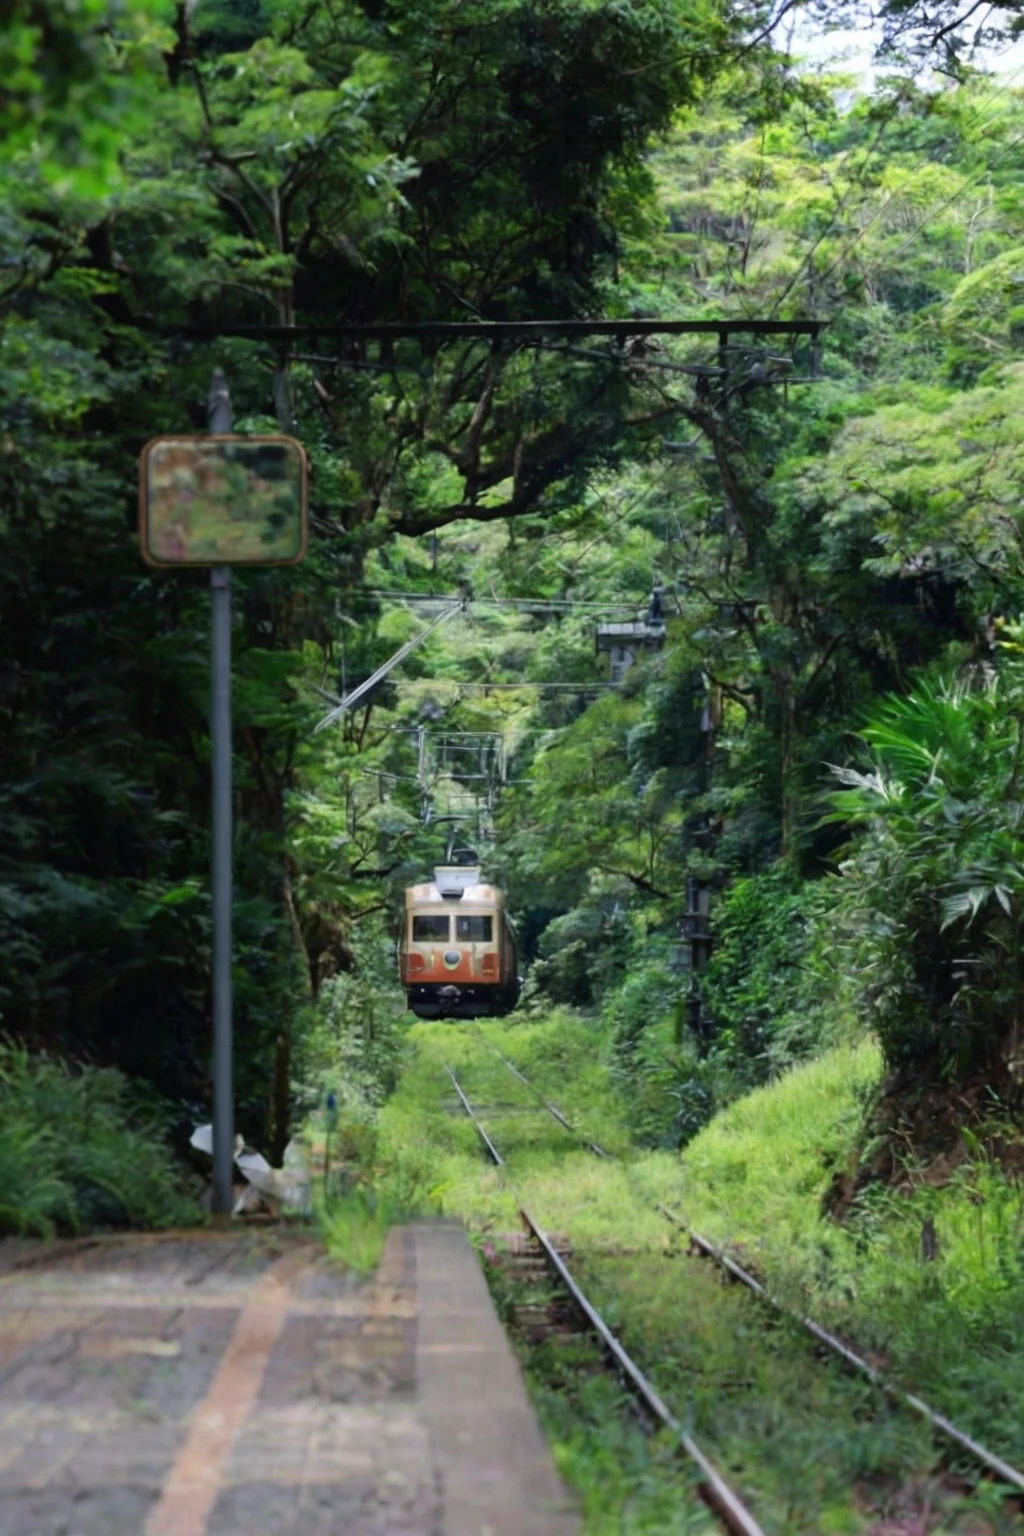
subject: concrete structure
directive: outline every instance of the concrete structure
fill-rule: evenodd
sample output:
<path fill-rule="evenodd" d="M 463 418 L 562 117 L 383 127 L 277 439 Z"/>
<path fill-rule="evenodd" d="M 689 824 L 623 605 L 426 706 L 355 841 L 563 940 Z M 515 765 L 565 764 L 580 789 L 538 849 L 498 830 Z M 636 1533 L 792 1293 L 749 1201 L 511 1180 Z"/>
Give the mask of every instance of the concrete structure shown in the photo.
<path fill-rule="evenodd" d="M 423 1221 L 391 1231 L 379 1271 L 362 1281 L 329 1262 L 308 1233 L 276 1228 L 110 1238 L 54 1244 L 0 1243 L 0 1536 L 577 1536 L 580 1527 L 530 1408 L 516 1360 L 494 1312 L 477 1259 L 459 1226 Z"/>
<path fill-rule="evenodd" d="M 620 682 L 630 668 L 645 650 L 661 650 L 665 640 L 665 626 L 663 622 L 639 621 L 603 623 L 597 627 L 595 639 L 597 653 L 608 653 L 610 657 L 610 680 L 614 683 Z"/>

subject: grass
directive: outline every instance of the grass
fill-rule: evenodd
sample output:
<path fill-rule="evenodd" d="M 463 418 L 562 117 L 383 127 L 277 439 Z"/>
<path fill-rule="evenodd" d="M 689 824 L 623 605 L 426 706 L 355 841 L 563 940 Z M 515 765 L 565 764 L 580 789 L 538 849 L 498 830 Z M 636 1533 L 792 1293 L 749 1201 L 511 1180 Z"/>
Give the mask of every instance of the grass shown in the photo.
<path fill-rule="evenodd" d="M 720 1112 L 684 1149 L 681 1160 L 683 1187 L 680 1206 L 693 1225 L 710 1237 L 750 1246 L 773 1274 L 780 1277 L 790 1273 L 794 1254 L 817 1255 L 831 1240 L 833 1228 L 821 1216 L 821 1201 L 835 1169 L 845 1163 L 855 1144 L 866 1098 L 879 1079 L 882 1061 L 876 1046 L 869 1043 L 838 1047 L 814 1061 L 800 1065 L 775 1082 L 755 1090 Z"/>
<path fill-rule="evenodd" d="M 542 1019 L 508 1025 L 489 1023 L 480 1025 L 479 1034 L 487 1044 L 508 1056 L 532 1082 L 546 1085 L 549 1095 L 585 1136 L 619 1157 L 632 1152 L 631 1108 L 609 1078 L 607 1067 L 598 1052 L 594 1023 L 567 1009 L 554 1009 Z"/>
<path fill-rule="evenodd" d="M 377 1194 L 362 1188 L 355 1188 L 318 1206 L 317 1219 L 322 1239 L 330 1256 L 358 1275 L 367 1275 L 376 1268 L 381 1258 L 389 1227 L 402 1219 L 402 1212 Z"/>
<path fill-rule="evenodd" d="M 847 1157 L 860 1123 L 865 1095 L 877 1079 L 881 1064 L 875 1047 L 837 1049 L 728 1107 L 683 1151 L 685 1187 L 679 1207 L 693 1226 L 746 1252 L 783 1300 L 803 1307 L 883 1360 L 891 1373 L 913 1385 L 928 1401 L 1020 1467 L 1024 1456 L 1024 1190 L 983 1157 L 974 1156 L 940 1189 L 918 1181 L 909 1159 L 905 1192 L 879 1185 L 865 1192 L 843 1227 L 821 1215 L 821 1200 L 834 1169 Z M 922 1257 L 921 1230 L 930 1217 L 938 1238 L 938 1258 L 929 1262 Z"/>
<path fill-rule="evenodd" d="M 713 1266 L 686 1258 L 654 1207 L 664 1201 L 710 1236 L 738 1244 L 785 1298 L 801 1301 L 867 1346 L 879 1347 L 922 1393 L 1019 1465 L 1024 1356 L 1011 1321 L 1023 1311 L 1011 1244 L 1021 1225 L 1017 1195 L 993 1169 L 979 1166 L 949 1191 L 924 1190 L 867 1205 L 848 1232 L 821 1216 L 821 1195 L 854 1146 L 881 1062 L 872 1044 L 838 1048 L 726 1108 L 680 1155 L 631 1149 L 628 1110 L 597 1059 L 596 1038 L 586 1022 L 562 1012 L 542 1021 L 483 1026 L 419 1025 L 410 1030 L 402 1078 L 380 1121 L 381 1190 L 463 1220 L 483 1245 L 517 1228 L 517 1200 L 570 1241 L 582 1280 L 663 1392 L 724 1467 L 732 1469 L 770 1529 L 798 1536 L 868 1532 L 899 1497 L 907 1466 L 928 1469 L 936 1458 L 929 1431 L 911 1415 L 889 1409 L 870 1386 L 814 1359 L 802 1331 L 774 1323 L 745 1292 L 724 1290 Z M 618 1385 L 568 1350 L 524 1349 L 524 1363 L 559 1462 L 581 1494 L 588 1532 L 710 1530 L 675 1459 L 622 1416 Z M 486 1047 L 496 1043 L 586 1134 L 622 1157 L 603 1163 L 573 1144 Z M 975 1526 L 987 1490 L 965 1503 L 948 1484 L 931 1484 L 932 1508 L 945 1510 L 939 1531 L 1019 1531 L 1002 1507 Z M 487 1163 L 444 1069 L 448 1062 L 510 1163 L 504 1174 Z M 927 1205 L 940 1233 L 941 1260 L 925 1266 L 918 1256 L 920 1213 Z"/>
<path fill-rule="evenodd" d="M 629 1163 L 597 1161 L 581 1144 L 577 1146 L 485 1047 L 492 1040 L 527 1074 L 544 1083 L 553 1101 L 590 1137 L 611 1150 L 629 1148 L 622 1109 L 607 1086 L 603 1103 L 597 1093 L 601 1072 L 587 1056 L 585 1028 L 574 1019 L 568 1042 L 559 1040 L 564 1025 L 558 1019 L 548 1026 L 532 1025 L 524 1032 L 522 1050 L 519 1031 L 492 1025 L 480 1033 L 452 1026 L 416 1025 L 409 1032 L 407 1060 L 398 1091 L 381 1113 L 379 1132 L 384 1191 L 394 1199 L 417 1185 L 427 1206 L 460 1220 L 478 1234 L 518 1230 L 517 1199 L 534 1206 L 553 1230 L 571 1227 L 582 1242 L 611 1243 L 627 1219 L 630 1242 L 656 1242 L 665 1222 L 639 1200 L 632 1187 L 633 1169 Z M 488 1123 L 495 1124 L 495 1136 L 516 1160 L 515 1190 L 497 1169 L 483 1160 L 476 1132 L 461 1108 L 444 1066 L 450 1064 L 474 1105 L 489 1106 Z M 682 1189 L 677 1158 L 666 1152 L 643 1155 L 646 1182 L 664 1198 L 677 1197 Z M 497 1099 L 514 1106 L 513 1122 L 498 1127 L 503 1111 L 494 1109 Z M 572 1062 L 584 1061 L 579 1078 L 573 1075 Z"/>

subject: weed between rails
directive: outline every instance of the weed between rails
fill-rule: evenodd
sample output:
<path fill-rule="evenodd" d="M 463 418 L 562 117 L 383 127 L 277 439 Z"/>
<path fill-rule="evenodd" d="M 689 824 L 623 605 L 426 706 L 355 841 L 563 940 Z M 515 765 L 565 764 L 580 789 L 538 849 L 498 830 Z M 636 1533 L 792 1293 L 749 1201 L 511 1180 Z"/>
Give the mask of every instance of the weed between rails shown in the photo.
<path fill-rule="evenodd" d="M 550 1028 L 488 1025 L 479 1033 L 450 1026 L 415 1026 L 399 1091 L 382 1113 L 381 1132 L 394 1171 L 430 1190 L 434 1207 L 462 1219 L 484 1244 L 516 1228 L 518 1198 L 548 1227 L 569 1235 L 580 1281 L 679 1415 L 769 1528 L 781 1536 L 941 1536 L 1008 1536 L 1024 1529 L 1014 1511 L 985 1486 L 968 1495 L 954 1478 L 935 1471 L 940 1458 L 926 1426 L 863 1382 L 816 1358 L 805 1335 L 771 1318 L 747 1293 L 724 1285 L 712 1265 L 686 1257 L 654 1207 L 661 1200 L 708 1226 L 708 1203 L 724 1190 L 743 1190 L 750 1204 L 742 1234 L 760 1252 L 778 1220 L 798 1229 L 793 1251 L 798 1263 L 817 1242 L 837 1240 L 816 1211 L 821 1189 L 857 1129 L 857 1084 L 869 1081 L 877 1063 L 869 1047 L 812 1064 L 819 1100 L 805 1112 L 792 1092 L 779 1123 L 758 1137 L 755 1123 L 691 1154 L 629 1153 L 626 1111 L 588 1057 L 574 1073 L 583 1045 L 574 1030 L 564 1039 L 560 1020 Z M 637 1422 L 625 1392 L 588 1341 L 531 1343 L 517 1340 L 538 1407 L 563 1472 L 580 1492 L 588 1532 L 699 1532 L 715 1529 L 675 1452 Z M 485 1046 L 495 1042 L 587 1135 L 625 1157 L 605 1164 L 574 1144 Z M 509 1162 L 505 1176 L 483 1161 L 477 1138 L 443 1071 L 448 1061 Z M 718 1236 L 736 1206 L 717 1205 Z M 753 1220 L 759 1182 L 761 1226 Z M 501 1278 L 490 1274 L 502 1306 Z"/>

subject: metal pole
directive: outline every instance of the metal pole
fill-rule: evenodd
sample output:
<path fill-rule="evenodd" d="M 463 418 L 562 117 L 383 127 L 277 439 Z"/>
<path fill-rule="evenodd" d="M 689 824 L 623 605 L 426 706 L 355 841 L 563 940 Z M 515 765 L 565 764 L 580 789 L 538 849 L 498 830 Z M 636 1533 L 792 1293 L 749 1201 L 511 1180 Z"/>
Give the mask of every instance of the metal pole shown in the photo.
<path fill-rule="evenodd" d="M 213 1213 L 229 1215 L 233 1206 L 233 1162 L 234 1146 L 232 1033 L 232 780 L 231 671 L 231 574 L 229 566 L 211 569 L 212 631 L 211 734 L 212 803 L 212 904 L 213 926 L 212 973 L 213 1007 Z M 211 433 L 230 433 L 232 425 L 231 403 L 225 375 L 218 368 L 214 373 L 208 397 L 208 423 Z"/>
<path fill-rule="evenodd" d="M 339 701 L 335 707 L 317 723 L 310 734 L 315 734 L 334 723 L 367 694 L 401 661 L 435 629 L 448 619 L 465 610 L 468 599 L 461 599 L 457 605 L 446 610 L 430 624 L 402 646 L 367 679 Z"/>

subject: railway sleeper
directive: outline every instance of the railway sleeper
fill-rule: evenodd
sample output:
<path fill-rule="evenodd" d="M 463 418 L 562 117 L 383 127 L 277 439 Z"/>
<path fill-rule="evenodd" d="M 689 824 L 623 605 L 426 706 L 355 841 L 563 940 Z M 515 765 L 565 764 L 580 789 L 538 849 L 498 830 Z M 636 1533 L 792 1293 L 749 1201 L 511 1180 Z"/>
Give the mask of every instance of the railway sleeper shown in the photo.
<path fill-rule="evenodd" d="M 495 1237 L 493 1260 L 522 1297 L 511 1304 L 511 1319 L 516 1329 L 530 1345 L 546 1342 L 557 1344 L 570 1342 L 588 1330 L 576 1309 L 561 1289 L 554 1290 L 552 1276 L 540 1245 L 529 1233 L 515 1233 Z M 572 1253 L 571 1245 L 563 1235 L 554 1235 L 552 1242 L 560 1256 L 568 1262 Z"/>

